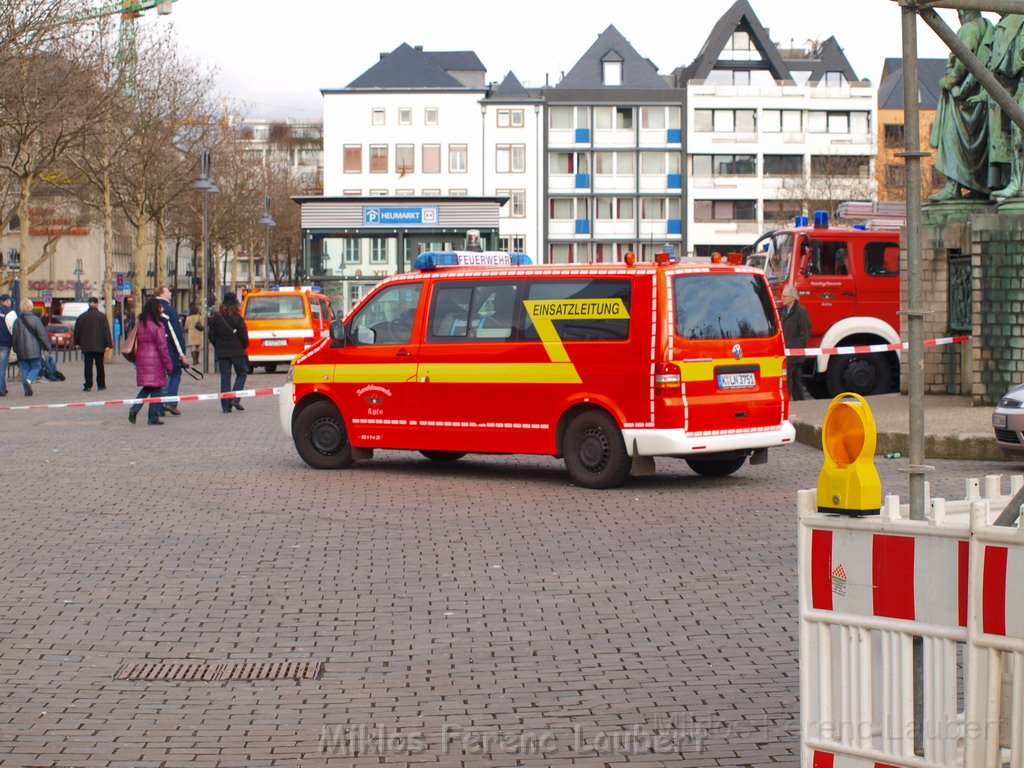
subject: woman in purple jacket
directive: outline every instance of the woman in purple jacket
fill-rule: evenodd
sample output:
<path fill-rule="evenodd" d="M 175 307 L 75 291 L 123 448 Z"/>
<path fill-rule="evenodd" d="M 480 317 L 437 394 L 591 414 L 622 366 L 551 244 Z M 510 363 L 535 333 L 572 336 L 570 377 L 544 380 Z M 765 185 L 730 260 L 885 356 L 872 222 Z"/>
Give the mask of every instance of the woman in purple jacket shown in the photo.
<path fill-rule="evenodd" d="M 147 301 L 139 318 L 135 364 L 137 383 L 141 388 L 137 396 L 140 399 L 158 395 L 167 382 L 167 376 L 173 368 L 167 346 L 165 328 L 161 318 L 163 307 L 159 299 L 152 297 Z M 148 425 L 161 425 L 165 423 L 159 418 L 160 404 L 150 403 L 148 409 Z M 128 419 L 134 425 L 142 404 L 135 404 L 130 407 Z"/>

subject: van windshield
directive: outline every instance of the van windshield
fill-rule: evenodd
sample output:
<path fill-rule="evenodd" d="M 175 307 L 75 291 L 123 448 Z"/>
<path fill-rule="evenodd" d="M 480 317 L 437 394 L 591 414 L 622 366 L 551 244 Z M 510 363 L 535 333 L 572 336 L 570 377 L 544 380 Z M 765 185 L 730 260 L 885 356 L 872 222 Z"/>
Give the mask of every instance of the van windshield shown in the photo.
<path fill-rule="evenodd" d="M 684 339 L 695 340 L 760 338 L 774 336 L 777 330 L 772 302 L 762 279 L 753 273 L 725 273 L 682 275 L 674 278 L 675 320 L 676 334 Z"/>
<path fill-rule="evenodd" d="M 303 297 L 294 295 L 284 295 L 280 296 L 250 296 L 247 302 L 244 317 L 248 320 L 277 319 L 305 319 L 305 311 Z"/>

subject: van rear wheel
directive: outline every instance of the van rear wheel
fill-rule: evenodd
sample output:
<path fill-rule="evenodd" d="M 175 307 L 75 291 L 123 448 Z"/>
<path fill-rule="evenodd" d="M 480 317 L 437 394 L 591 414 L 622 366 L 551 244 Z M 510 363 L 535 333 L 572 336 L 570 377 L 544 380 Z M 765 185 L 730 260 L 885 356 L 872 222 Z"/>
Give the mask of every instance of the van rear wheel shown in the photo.
<path fill-rule="evenodd" d="M 266 372 L 270 374 L 276 373 L 278 367 L 278 363 L 268 363 L 264 365 L 264 367 Z"/>
<path fill-rule="evenodd" d="M 467 455 L 466 452 L 433 450 L 423 450 L 419 452 L 429 460 L 439 462 L 449 462 L 458 460 Z"/>
<path fill-rule="evenodd" d="M 573 418 L 569 424 L 564 437 L 563 450 L 565 465 L 570 476 L 576 484 L 584 487 L 598 489 L 617 487 L 623 484 L 629 476 L 630 460 L 620 431 L 615 421 L 609 414 L 598 411 L 587 411 Z"/>
<path fill-rule="evenodd" d="M 694 472 L 702 476 L 711 477 L 723 477 L 731 475 L 738 471 L 742 467 L 746 460 L 746 456 L 742 455 L 735 458 L 718 460 L 714 459 L 695 459 L 687 458 L 686 462 Z"/>
<path fill-rule="evenodd" d="M 339 469 L 347 467 L 353 463 L 352 450 L 341 414 L 331 401 L 321 400 L 310 405 L 300 412 L 295 421 L 293 428 L 293 438 L 297 451 L 302 459 L 310 466 L 316 469 Z"/>

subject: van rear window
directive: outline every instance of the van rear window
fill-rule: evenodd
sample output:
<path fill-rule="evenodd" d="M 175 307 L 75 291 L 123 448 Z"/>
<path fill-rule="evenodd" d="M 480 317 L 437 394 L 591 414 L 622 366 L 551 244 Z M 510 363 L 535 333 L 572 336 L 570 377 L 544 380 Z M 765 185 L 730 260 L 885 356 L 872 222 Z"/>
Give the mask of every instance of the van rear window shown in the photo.
<path fill-rule="evenodd" d="M 697 340 L 734 339 L 768 337 L 775 335 L 777 331 L 772 302 L 762 279 L 758 275 L 739 273 L 713 273 L 677 276 L 674 280 L 675 320 L 676 334 L 684 339 Z"/>
<path fill-rule="evenodd" d="M 277 319 L 305 319 L 305 311 L 303 297 L 292 295 L 284 295 L 280 296 L 252 296 L 247 301 L 244 318 L 248 320 Z"/>

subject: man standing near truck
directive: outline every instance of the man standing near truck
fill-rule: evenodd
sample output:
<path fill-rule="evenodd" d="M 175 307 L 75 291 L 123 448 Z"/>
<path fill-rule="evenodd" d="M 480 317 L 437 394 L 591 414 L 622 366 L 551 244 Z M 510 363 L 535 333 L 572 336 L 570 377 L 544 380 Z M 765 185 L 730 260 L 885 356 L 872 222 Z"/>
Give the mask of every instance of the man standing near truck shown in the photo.
<path fill-rule="evenodd" d="M 811 335 L 811 323 L 808 312 L 799 301 L 799 295 L 795 286 L 787 285 L 782 289 L 781 300 L 782 307 L 780 311 L 784 339 L 787 349 L 804 349 Z M 791 400 L 805 400 L 808 396 L 802 381 L 802 369 L 805 356 L 787 356 L 787 370 L 788 384 Z"/>

